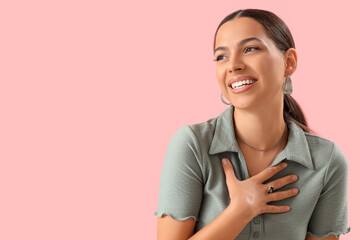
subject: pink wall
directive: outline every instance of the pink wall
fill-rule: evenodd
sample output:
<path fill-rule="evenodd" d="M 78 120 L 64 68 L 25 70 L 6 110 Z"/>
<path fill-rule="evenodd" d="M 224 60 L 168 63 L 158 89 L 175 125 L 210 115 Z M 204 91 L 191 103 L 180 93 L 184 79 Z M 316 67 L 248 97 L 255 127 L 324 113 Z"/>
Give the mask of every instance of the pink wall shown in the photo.
<path fill-rule="evenodd" d="M 157 196 L 161 169 L 167 145 L 171 137 L 180 126 L 204 121 L 216 116 L 226 108 L 220 100 L 212 53 L 213 35 L 219 22 L 229 13 L 242 8 L 258 8 L 270 10 L 279 15 L 288 25 L 295 39 L 298 56 L 298 69 L 293 76 L 294 96 L 303 108 L 311 127 L 324 137 L 336 142 L 347 156 L 349 164 L 349 224 L 353 231 L 340 239 L 360 239 L 356 215 L 359 211 L 360 195 L 356 193 L 360 181 L 358 145 L 359 127 L 359 91 L 358 63 L 360 35 L 357 29 L 360 17 L 356 1 L 230 1 L 128 1 L 54 1 L 1 1 L 0 6 L 0 124 L 0 239 L 156 239 L 156 218 L 153 214 L 157 207 Z"/>

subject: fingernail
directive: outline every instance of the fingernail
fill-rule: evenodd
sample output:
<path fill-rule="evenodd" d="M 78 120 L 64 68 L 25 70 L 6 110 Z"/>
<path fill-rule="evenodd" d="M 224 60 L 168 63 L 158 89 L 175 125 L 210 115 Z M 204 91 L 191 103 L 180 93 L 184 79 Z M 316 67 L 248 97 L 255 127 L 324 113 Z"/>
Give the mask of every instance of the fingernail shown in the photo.
<path fill-rule="evenodd" d="M 297 195 L 298 191 L 297 189 L 293 189 L 292 191 L 295 195 L 296 193 Z"/>
<path fill-rule="evenodd" d="M 298 178 L 295 174 L 293 177 L 292 175 L 292 180 L 294 180 L 294 181 L 298 179 Z"/>
<path fill-rule="evenodd" d="M 287 163 L 283 162 L 281 165 L 282 167 L 286 167 L 287 165 Z"/>
<path fill-rule="evenodd" d="M 224 164 L 225 166 L 228 162 L 228 160 L 224 158 L 225 159 L 222 159 L 223 166 Z"/>

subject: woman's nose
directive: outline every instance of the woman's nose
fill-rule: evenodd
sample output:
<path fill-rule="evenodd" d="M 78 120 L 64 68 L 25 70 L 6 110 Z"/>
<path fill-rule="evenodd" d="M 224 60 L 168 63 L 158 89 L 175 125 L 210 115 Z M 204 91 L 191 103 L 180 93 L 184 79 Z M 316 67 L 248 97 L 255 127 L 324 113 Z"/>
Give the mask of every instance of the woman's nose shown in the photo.
<path fill-rule="evenodd" d="M 241 66 L 231 66 L 228 68 L 228 72 L 231 73 L 235 71 L 242 70 L 245 68 Z"/>
<path fill-rule="evenodd" d="M 231 73 L 238 70 L 244 70 L 245 68 L 245 64 L 239 59 L 237 59 L 233 58 L 230 62 L 229 60 L 228 71 L 230 73 Z"/>

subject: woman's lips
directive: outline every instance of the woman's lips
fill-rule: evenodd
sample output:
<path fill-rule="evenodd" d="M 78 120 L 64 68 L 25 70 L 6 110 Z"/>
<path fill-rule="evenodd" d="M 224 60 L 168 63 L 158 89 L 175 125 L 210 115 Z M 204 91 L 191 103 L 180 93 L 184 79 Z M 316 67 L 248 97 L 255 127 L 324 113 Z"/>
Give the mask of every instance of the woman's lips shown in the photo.
<path fill-rule="evenodd" d="M 232 93 L 237 94 L 242 93 L 252 88 L 257 82 L 256 80 L 254 83 L 246 85 L 242 85 L 241 87 L 233 89 L 231 86 L 230 84 L 230 88 L 232 92 Z"/>
<path fill-rule="evenodd" d="M 228 86 L 231 87 L 233 83 L 240 81 L 247 80 L 252 80 L 257 81 L 257 79 L 251 76 L 245 76 L 237 75 L 239 76 L 235 76 L 230 79 L 228 83 Z"/>

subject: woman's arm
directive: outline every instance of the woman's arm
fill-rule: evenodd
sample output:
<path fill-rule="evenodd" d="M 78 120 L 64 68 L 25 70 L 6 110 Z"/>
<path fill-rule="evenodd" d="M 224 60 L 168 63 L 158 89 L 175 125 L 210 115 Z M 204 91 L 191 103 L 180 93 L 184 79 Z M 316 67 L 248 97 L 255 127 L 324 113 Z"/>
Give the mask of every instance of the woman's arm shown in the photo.
<path fill-rule="evenodd" d="M 158 217 L 157 226 L 157 240 L 183 240 L 188 239 L 194 234 L 194 230 L 196 223 L 196 221 L 192 218 L 186 219 L 188 220 L 181 221 L 173 219 L 172 217 L 167 215 L 163 215 L 162 217 Z"/>
<path fill-rule="evenodd" d="M 347 223 L 347 185 L 348 167 L 346 157 L 339 147 L 333 142 L 333 149 L 328 163 L 324 180 L 324 185 L 315 207 L 308 225 L 308 232 L 312 234 L 306 238 L 306 240 L 325 239 L 339 239 L 337 236 L 348 233 L 350 230 Z M 329 236 L 325 238 L 317 238 L 312 236 L 319 236 Z"/>
<path fill-rule="evenodd" d="M 251 219 L 245 218 L 245 212 L 241 213 L 240 209 L 236 209 L 230 204 L 220 215 L 207 225 L 189 239 L 190 240 L 217 240 L 221 239 L 226 240 L 231 240 L 235 239 L 246 225 Z M 237 222 L 239 224 L 233 224 Z"/>
<path fill-rule="evenodd" d="M 334 235 L 329 235 L 328 237 L 322 238 L 318 238 L 313 236 L 309 234 L 307 235 L 305 240 L 339 240 L 339 238 Z"/>
<path fill-rule="evenodd" d="M 266 169 L 254 176 L 244 181 L 239 181 L 236 177 L 231 162 L 227 159 L 227 163 L 223 165 L 226 177 L 226 183 L 228 188 L 231 201 L 227 208 L 216 218 L 202 229 L 192 236 L 196 222 L 192 218 L 185 221 L 178 221 L 170 218 L 169 216 L 158 219 L 158 240 L 183 240 L 187 239 L 194 240 L 216 240 L 220 239 L 225 240 L 231 240 L 235 239 L 250 220 L 261 213 L 279 213 L 289 211 L 290 207 L 270 205 L 266 203 L 280 200 L 294 196 L 298 193 L 293 189 L 269 194 L 267 192 L 268 185 L 261 184 L 286 167 L 285 163 L 280 164 Z M 292 182 L 297 181 L 291 176 L 287 176 L 282 178 L 275 180 L 269 184 L 278 189 Z M 236 226 L 233 222 L 238 223 Z"/>
<path fill-rule="evenodd" d="M 211 239 L 218 240 L 220 239 L 225 240 L 232 240 L 236 238 L 236 237 L 250 220 L 244 220 L 235 225 L 234 222 L 238 222 L 239 217 L 236 211 L 233 210 L 230 204 L 220 215 L 209 224 L 207 225 L 194 235 L 194 229 L 197 222 L 192 218 L 188 219 L 184 221 L 173 220 L 170 216 L 164 216 L 158 219 L 158 223 L 157 240 L 183 240 L 187 239 L 192 240 L 202 240 L 200 239 L 213 240 Z"/>

